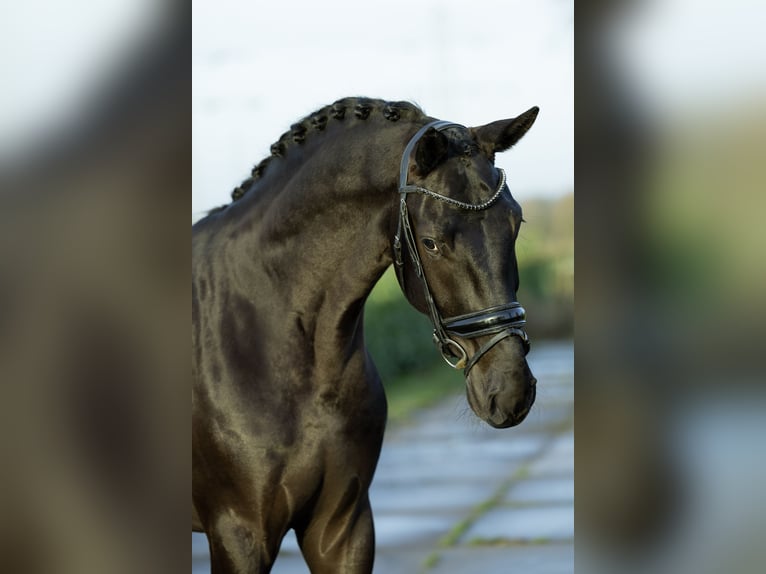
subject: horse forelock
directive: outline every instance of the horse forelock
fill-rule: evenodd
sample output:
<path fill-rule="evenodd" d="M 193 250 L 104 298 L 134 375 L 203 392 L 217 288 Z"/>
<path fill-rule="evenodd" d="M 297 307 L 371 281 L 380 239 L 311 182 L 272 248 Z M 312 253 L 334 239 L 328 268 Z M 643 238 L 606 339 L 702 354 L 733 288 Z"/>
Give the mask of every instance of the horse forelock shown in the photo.
<path fill-rule="evenodd" d="M 294 124 L 274 143 L 270 146 L 270 154 L 255 166 L 248 177 L 231 192 L 232 203 L 243 197 L 263 175 L 273 159 L 286 157 L 292 149 L 305 143 L 307 139 L 325 131 L 330 123 L 341 122 L 349 126 L 353 125 L 358 121 L 372 120 L 379 118 L 389 122 L 396 122 L 400 120 L 415 121 L 426 117 L 421 108 L 412 103 L 404 101 L 388 101 L 363 97 L 348 97 L 336 101 L 313 112 Z M 215 213 L 226 208 L 229 204 L 211 210 L 209 214 Z"/>

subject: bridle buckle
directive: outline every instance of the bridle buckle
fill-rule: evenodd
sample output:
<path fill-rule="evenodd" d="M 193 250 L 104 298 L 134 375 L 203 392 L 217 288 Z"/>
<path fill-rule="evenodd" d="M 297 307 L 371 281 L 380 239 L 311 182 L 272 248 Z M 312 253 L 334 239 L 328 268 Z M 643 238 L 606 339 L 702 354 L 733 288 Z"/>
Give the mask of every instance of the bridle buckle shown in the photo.
<path fill-rule="evenodd" d="M 455 341 L 449 338 L 440 339 L 435 331 L 432 338 L 439 349 L 443 359 L 448 365 L 457 370 L 465 368 L 469 360 L 467 353 L 461 345 Z M 459 352 L 457 353 L 451 352 L 453 348 Z"/>

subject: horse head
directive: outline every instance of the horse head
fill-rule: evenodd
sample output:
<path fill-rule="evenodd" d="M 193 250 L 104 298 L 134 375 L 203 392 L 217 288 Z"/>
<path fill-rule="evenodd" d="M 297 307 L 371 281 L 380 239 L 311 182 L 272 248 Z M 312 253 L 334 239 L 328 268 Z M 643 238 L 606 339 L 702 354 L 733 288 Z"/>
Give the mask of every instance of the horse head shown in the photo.
<path fill-rule="evenodd" d="M 511 427 L 523 421 L 534 402 L 536 381 L 526 361 L 529 341 L 524 330 L 525 312 L 516 299 L 519 282 L 515 245 L 522 222 L 521 208 L 508 190 L 504 172 L 494 166 L 495 153 L 507 150 L 525 134 L 535 121 L 539 108 L 534 107 L 517 117 L 470 128 L 446 122 L 431 122 L 419 130 L 410 140 L 402 157 L 399 189 L 400 193 L 398 223 L 393 246 L 398 279 L 407 298 L 413 306 L 430 317 L 434 327 L 434 338 L 447 363 L 465 372 L 468 402 L 477 416 L 496 428 Z"/>

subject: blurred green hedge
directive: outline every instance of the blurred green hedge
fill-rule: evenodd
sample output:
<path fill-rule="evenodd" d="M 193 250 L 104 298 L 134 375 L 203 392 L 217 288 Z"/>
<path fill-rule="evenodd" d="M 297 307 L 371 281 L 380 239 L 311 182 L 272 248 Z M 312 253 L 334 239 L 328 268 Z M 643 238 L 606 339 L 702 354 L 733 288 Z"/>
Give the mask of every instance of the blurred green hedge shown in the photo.
<path fill-rule="evenodd" d="M 423 369 L 432 364 L 436 359 L 441 360 L 437 350 L 432 341 L 432 328 L 427 317 L 421 314 L 408 304 L 400 289 L 394 273 L 393 268 L 389 268 L 375 287 L 367 303 L 365 310 L 365 340 L 384 381 L 394 378 L 413 371 Z"/>

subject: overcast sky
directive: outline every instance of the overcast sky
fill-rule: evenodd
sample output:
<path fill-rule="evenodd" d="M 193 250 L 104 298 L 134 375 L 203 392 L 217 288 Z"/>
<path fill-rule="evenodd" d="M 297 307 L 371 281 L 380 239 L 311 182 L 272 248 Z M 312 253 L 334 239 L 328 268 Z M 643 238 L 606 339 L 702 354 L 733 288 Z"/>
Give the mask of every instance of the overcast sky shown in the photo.
<path fill-rule="evenodd" d="M 512 191 L 519 200 L 537 195 L 560 195 L 573 189 L 573 8 L 571 0 L 473 0 L 395 0 L 363 2 L 356 0 L 325 0 L 314 2 L 254 2 L 250 0 L 193 0 L 193 215 L 198 216 L 209 208 L 228 201 L 230 190 L 249 174 L 250 168 L 268 154 L 269 147 L 295 120 L 341 97 L 355 95 L 415 101 L 430 115 L 472 126 L 518 115 L 535 104 L 542 108 L 536 124 L 515 149 L 498 156 L 498 165 L 506 169 Z"/>

